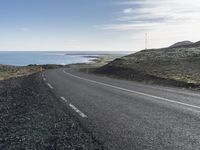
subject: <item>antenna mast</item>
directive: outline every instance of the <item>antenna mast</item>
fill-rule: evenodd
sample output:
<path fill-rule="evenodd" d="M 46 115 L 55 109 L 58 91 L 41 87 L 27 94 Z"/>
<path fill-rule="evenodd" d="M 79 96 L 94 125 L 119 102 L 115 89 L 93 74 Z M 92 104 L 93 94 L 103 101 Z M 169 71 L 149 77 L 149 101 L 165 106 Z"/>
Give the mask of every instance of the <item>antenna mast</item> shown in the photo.
<path fill-rule="evenodd" d="M 148 34 L 146 32 L 145 34 L 145 49 L 147 50 L 148 38 Z"/>

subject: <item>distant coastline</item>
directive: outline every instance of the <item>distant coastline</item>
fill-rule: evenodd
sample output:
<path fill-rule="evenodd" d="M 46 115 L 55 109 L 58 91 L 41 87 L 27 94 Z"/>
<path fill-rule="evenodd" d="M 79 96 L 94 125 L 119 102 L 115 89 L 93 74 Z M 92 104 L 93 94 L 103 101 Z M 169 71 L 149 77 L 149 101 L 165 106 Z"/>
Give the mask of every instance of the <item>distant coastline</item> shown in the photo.
<path fill-rule="evenodd" d="M 8 52 L 4 51 L 0 51 L 0 64 L 6 65 L 17 66 L 27 66 L 31 64 L 41 65 L 50 64 L 64 65 L 80 63 L 88 63 L 99 58 L 100 57 L 107 55 L 121 55 L 122 52 L 87 52 L 89 51 L 83 52 L 74 52 L 70 51 L 62 52 L 42 52 L 44 51 L 38 52 L 32 52 L 15 51 L 11 52 L 11 51 Z M 128 52 L 124 52 L 125 55 Z"/>

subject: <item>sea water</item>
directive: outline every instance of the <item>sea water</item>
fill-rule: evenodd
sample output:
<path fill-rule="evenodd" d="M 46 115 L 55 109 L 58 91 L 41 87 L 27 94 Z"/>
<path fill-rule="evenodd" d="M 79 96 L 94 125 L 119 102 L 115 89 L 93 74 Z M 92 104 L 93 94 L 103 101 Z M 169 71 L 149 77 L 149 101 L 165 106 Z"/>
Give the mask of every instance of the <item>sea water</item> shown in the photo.
<path fill-rule="evenodd" d="M 72 52 L 33 52 L 11 51 L 0 51 L 0 64 L 7 65 L 21 66 L 25 66 L 31 64 L 59 64 L 63 65 L 77 63 L 84 63 L 89 62 L 92 58 L 94 56 L 93 60 L 97 55 L 94 54 L 90 55 L 85 54 L 81 53 L 77 53 L 73 54 Z"/>

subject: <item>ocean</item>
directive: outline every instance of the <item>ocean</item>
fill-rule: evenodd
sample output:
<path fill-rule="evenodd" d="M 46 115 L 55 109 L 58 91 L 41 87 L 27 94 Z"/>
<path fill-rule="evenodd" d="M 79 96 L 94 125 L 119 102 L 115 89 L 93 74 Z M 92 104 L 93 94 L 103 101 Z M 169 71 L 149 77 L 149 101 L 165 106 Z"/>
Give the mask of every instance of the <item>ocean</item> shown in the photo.
<path fill-rule="evenodd" d="M 102 55 L 115 54 L 113 55 L 124 54 L 128 52 L 74 52 L 70 51 L 64 52 L 41 52 L 15 51 L 0 51 L 0 64 L 7 65 L 21 66 L 25 66 L 31 64 L 35 64 L 39 65 L 46 64 L 59 64 L 63 65 L 77 63 L 85 63 L 90 61 L 96 57 Z"/>

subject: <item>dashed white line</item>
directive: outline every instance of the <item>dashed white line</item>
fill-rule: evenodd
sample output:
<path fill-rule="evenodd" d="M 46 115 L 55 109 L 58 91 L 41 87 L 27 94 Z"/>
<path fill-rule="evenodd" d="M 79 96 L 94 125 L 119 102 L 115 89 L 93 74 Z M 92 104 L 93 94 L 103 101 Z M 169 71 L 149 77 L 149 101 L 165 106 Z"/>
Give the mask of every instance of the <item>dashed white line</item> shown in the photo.
<path fill-rule="evenodd" d="M 62 96 L 60 97 L 63 101 L 67 102 L 67 101 L 65 97 Z"/>
<path fill-rule="evenodd" d="M 49 88 L 53 89 L 53 86 L 49 83 L 46 84 L 50 87 Z"/>
<path fill-rule="evenodd" d="M 94 83 L 102 85 L 113 88 L 124 91 L 136 94 L 141 95 L 148 97 L 149 97 L 159 100 L 157 99 L 164 101 L 172 103 L 181 105 L 194 108 L 200 109 L 200 106 L 193 105 L 181 102 L 180 102 L 173 100 L 157 96 L 155 96 L 153 95 L 140 92 L 127 89 L 123 88 L 108 84 L 92 80 L 80 77 L 67 72 L 63 69 L 63 72 L 66 74 L 79 79 Z"/>
<path fill-rule="evenodd" d="M 76 112 L 83 118 L 87 118 L 87 116 L 78 109 L 72 104 L 69 104 L 70 107 Z"/>
<path fill-rule="evenodd" d="M 46 79 L 43 73 L 42 76 L 42 77 L 45 82 L 46 80 Z"/>

